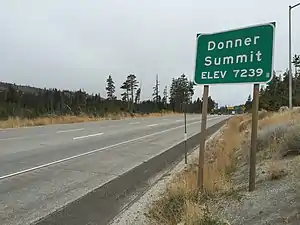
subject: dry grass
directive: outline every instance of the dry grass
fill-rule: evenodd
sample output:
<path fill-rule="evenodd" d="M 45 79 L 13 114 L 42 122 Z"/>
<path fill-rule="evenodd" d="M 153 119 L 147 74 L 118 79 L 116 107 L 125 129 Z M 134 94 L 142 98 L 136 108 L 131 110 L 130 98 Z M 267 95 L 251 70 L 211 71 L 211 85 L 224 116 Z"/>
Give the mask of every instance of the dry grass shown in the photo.
<path fill-rule="evenodd" d="M 230 225 L 227 221 L 216 218 L 211 214 L 207 205 L 206 204 L 202 205 L 197 204 L 193 202 L 187 201 L 184 206 L 183 221 L 185 221 L 180 224 L 189 225 Z"/>
<path fill-rule="evenodd" d="M 182 113 L 178 113 L 170 111 L 171 112 L 162 112 L 156 113 L 140 114 L 134 114 L 135 119 L 136 118 L 143 117 L 160 117 L 166 115 L 183 115 Z"/>
<path fill-rule="evenodd" d="M 283 112 L 270 114 L 259 121 L 259 129 L 261 129 L 267 126 L 279 124 L 285 124 L 289 121 L 297 120 L 300 119 L 300 114 L 298 110 L 291 110 L 293 111 L 288 110 L 290 111 L 285 111 Z"/>
<path fill-rule="evenodd" d="M 204 193 L 199 193 L 197 187 L 197 163 L 195 162 L 188 168 L 176 177 L 167 187 L 166 193 L 159 200 L 155 202 L 150 210 L 150 218 L 156 224 L 169 225 L 173 224 L 196 225 L 203 225 L 230 224 L 225 222 L 221 222 L 204 207 L 206 203 L 210 204 L 213 200 L 225 195 L 227 197 L 237 194 L 240 195 L 234 188 L 233 182 L 231 178 L 240 162 L 247 163 L 247 159 L 249 150 L 249 143 L 251 119 L 251 115 L 234 116 L 226 125 L 219 137 L 210 142 L 207 146 L 205 155 L 204 176 Z M 287 111 L 280 113 L 274 113 L 260 112 L 259 129 L 258 154 L 265 153 L 269 154 L 268 160 L 265 164 L 268 175 L 268 179 L 275 180 L 279 179 L 287 174 L 284 163 L 280 159 L 280 155 L 288 149 L 299 148 L 300 144 L 300 114 L 296 111 Z"/>
<path fill-rule="evenodd" d="M 0 128 L 12 128 L 21 127 L 36 126 L 54 124 L 62 124 L 75 123 L 86 122 L 90 121 L 103 120 L 104 118 L 91 117 L 85 116 L 57 116 L 55 117 L 41 117 L 33 119 L 21 119 L 17 117 L 15 118 L 8 118 L 10 119 L 4 121 L 0 121 Z"/>
<path fill-rule="evenodd" d="M 149 217 L 156 222 L 154 224 L 163 224 L 168 225 L 180 223 L 194 225 L 199 224 L 208 225 L 225 224 L 214 218 L 205 210 L 203 210 L 203 204 L 207 199 L 216 197 L 232 190 L 232 185 L 229 178 L 232 172 L 236 169 L 237 161 L 235 155 L 235 151 L 240 148 L 244 136 L 240 129 L 240 123 L 249 117 L 245 116 L 236 116 L 229 121 L 221 134 L 221 138 L 216 139 L 207 146 L 205 158 L 206 157 L 204 168 L 204 192 L 199 194 L 197 187 L 197 164 L 193 163 L 190 167 L 177 176 L 168 186 L 166 192 L 162 198 L 155 202 L 150 210 Z"/>
<path fill-rule="evenodd" d="M 240 125 L 242 121 L 245 121 L 249 118 L 246 116 L 238 116 L 230 120 L 225 128 L 222 133 L 222 136 L 211 145 L 207 149 L 207 154 L 208 162 L 204 166 L 204 186 L 205 190 L 209 195 L 213 195 L 219 193 L 223 193 L 228 191 L 232 189 L 232 185 L 229 178 L 231 174 L 235 171 L 237 164 L 237 158 L 236 151 L 240 148 L 243 141 L 245 137 L 243 132 L 241 132 Z"/>
<path fill-rule="evenodd" d="M 293 176 L 297 179 L 300 179 L 300 155 L 296 157 L 293 160 L 291 165 L 292 169 Z M 300 187 L 300 182 L 299 185 Z"/>
<path fill-rule="evenodd" d="M 0 121 L 0 128 L 4 129 L 5 128 L 15 128 L 22 127 L 37 126 L 55 124 L 64 124 L 77 123 L 93 121 L 110 120 L 118 120 L 133 117 L 131 118 L 146 117 L 158 117 L 166 115 L 178 115 L 178 113 L 169 112 L 165 112 L 164 113 L 160 113 L 138 114 L 121 113 L 117 114 L 108 114 L 107 116 L 103 117 L 97 117 L 84 115 L 78 116 L 67 115 L 63 116 L 44 117 L 40 117 L 33 119 L 22 118 L 22 119 L 18 117 L 10 117 L 10 118 L 6 120 Z"/>
<path fill-rule="evenodd" d="M 271 180 L 277 180 L 287 175 L 287 171 L 284 168 L 285 166 L 283 162 L 279 160 L 272 160 L 267 163 L 267 165 L 268 177 Z"/>
<path fill-rule="evenodd" d="M 157 224 L 161 224 L 170 225 L 179 223 L 182 219 L 183 215 L 187 213 L 186 208 L 189 203 L 193 204 L 197 202 L 198 196 L 197 188 L 195 180 L 196 174 L 196 170 L 192 167 L 187 170 L 174 179 L 170 184 L 168 184 L 166 192 L 162 198 L 155 202 L 153 206 L 149 212 L 149 217 Z"/>
<path fill-rule="evenodd" d="M 182 219 L 185 223 L 185 225 L 194 225 L 196 221 L 197 221 L 204 216 L 204 210 L 202 209 L 200 205 L 192 201 L 186 201 L 184 206 L 183 219 Z"/>
<path fill-rule="evenodd" d="M 260 160 L 273 159 L 273 158 L 277 159 L 285 156 L 299 153 L 300 139 L 300 114 L 296 111 L 285 111 L 285 112 L 273 114 L 271 117 L 266 118 L 259 122 L 260 128 L 258 135 L 257 147 L 258 155 Z"/>
<path fill-rule="evenodd" d="M 300 145 L 300 115 L 298 110 L 289 111 L 291 110 L 272 114 L 259 121 L 259 129 L 257 143 L 257 156 L 258 162 L 262 162 L 262 165 L 266 165 L 267 179 L 272 180 L 277 180 L 288 174 L 284 162 L 281 158 L 298 153 Z M 248 151 L 250 145 L 250 141 L 249 139 L 247 145 L 245 149 Z"/>

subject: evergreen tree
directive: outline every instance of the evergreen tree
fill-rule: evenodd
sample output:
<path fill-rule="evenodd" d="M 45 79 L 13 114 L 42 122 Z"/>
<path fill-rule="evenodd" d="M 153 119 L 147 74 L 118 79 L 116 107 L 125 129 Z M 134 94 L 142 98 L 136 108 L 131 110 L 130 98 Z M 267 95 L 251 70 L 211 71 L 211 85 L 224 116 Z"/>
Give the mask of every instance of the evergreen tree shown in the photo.
<path fill-rule="evenodd" d="M 186 74 L 182 74 L 178 79 L 173 78 L 172 81 L 170 89 L 170 104 L 172 105 L 173 111 L 182 111 L 182 105 L 190 103 L 192 97 L 194 93 L 193 84 L 193 82 L 189 81 L 185 75 Z"/>
<path fill-rule="evenodd" d="M 122 101 L 126 101 L 125 102 L 129 101 L 129 89 L 130 91 L 129 83 L 126 81 L 128 80 L 124 81 L 121 87 L 119 87 L 125 91 L 121 94 L 122 98 Z"/>
<path fill-rule="evenodd" d="M 157 74 L 155 84 L 153 88 L 153 92 L 152 97 L 153 95 L 153 100 L 157 105 L 159 102 L 160 98 L 159 91 L 160 93 L 159 88 L 159 83 L 158 76 Z"/>
<path fill-rule="evenodd" d="M 252 106 L 252 99 L 250 93 L 249 95 L 246 102 L 245 103 L 245 111 L 249 112 L 251 110 Z"/>
<path fill-rule="evenodd" d="M 130 87 L 127 79 L 126 82 L 125 80 L 120 88 L 124 90 L 124 91 L 121 95 L 122 98 L 121 98 L 123 102 L 127 102 L 127 110 L 129 110 L 129 103 L 130 105 L 129 96 Z"/>
<path fill-rule="evenodd" d="M 215 102 L 211 97 L 210 95 L 208 98 L 207 112 L 210 113 L 212 113 L 215 107 L 216 102 L 215 104 Z"/>
<path fill-rule="evenodd" d="M 135 100 L 135 104 L 139 104 L 140 100 L 141 92 L 141 88 L 138 88 L 136 92 Z"/>
<path fill-rule="evenodd" d="M 292 64 L 293 63 L 295 67 L 295 75 L 298 76 L 300 75 L 300 55 L 295 55 L 293 58 Z"/>
<path fill-rule="evenodd" d="M 170 86 L 170 92 L 169 101 L 173 112 L 174 110 L 175 112 L 175 102 L 176 92 L 177 80 L 174 78 L 172 78 L 172 82 Z"/>
<path fill-rule="evenodd" d="M 158 112 L 159 111 L 161 110 L 159 104 L 160 106 L 161 99 L 160 95 L 159 84 L 158 75 L 156 75 L 156 79 L 155 84 L 153 87 L 153 92 L 152 97 L 153 95 L 153 101 L 155 104 L 155 108 Z"/>
<path fill-rule="evenodd" d="M 286 72 L 281 76 L 277 76 L 274 72 L 274 75 L 272 81 L 268 83 L 268 85 L 264 89 L 260 91 L 260 104 L 259 102 L 260 108 L 261 108 L 272 111 L 276 111 L 282 106 L 287 106 L 288 104 L 288 95 L 289 79 L 288 72 Z M 293 103 L 295 100 L 295 96 L 296 98 L 297 94 L 298 93 L 293 93 Z M 295 79 L 294 77 L 293 82 L 295 85 Z M 295 92 L 295 91 L 299 92 L 297 90 L 292 90 Z"/>
<path fill-rule="evenodd" d="M 112 100 L 116 99 L 115 92 L 115 87 L 114 82 L 111 76 L 110 74 L 107 80 L 107 84 L 106 88 L 107 94 L 107 98 L 108 100 Z"/>
<path fill-rule="evenodd" d="M 163 95 L 162 102 L 165 109 L 167 106 L 168 92 L 167 85 L 166 85 L 163 91 Z"/>
<path fill-rule="evenodd" d="M 130 109 L 131 113 L 133 111 L 133 107 L 134 95 L 136 88 L 137 90 L 138 84 L 139 82 L 137 80 L 135 75 L 133 74 L 129 74 L 127 77 L 126 84 L 127 82 L 130 93 L 131 98 L 130 99 L 131 105 Z"/>

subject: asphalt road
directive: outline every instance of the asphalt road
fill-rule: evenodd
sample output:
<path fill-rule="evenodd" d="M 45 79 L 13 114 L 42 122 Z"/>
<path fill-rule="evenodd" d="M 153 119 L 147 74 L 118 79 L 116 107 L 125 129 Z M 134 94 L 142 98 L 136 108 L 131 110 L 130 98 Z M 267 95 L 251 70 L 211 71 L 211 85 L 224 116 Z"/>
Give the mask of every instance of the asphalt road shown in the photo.
<path fill-rule="evenodd" d="M 30 224 L 71 202 L 145 161 L 183 140 L 184 125 L 183 116 L 170 116 L 166 117 L 131 119 L 116 121 L 108 121 L 38 127 L 14 129 L 0 130 L 0 224 L 18 224 L 23 225 Z M 189 137 L 200 131 L 200 115 L 187 115 L 187 129 Z M 228 117 L 222 116 L 209 116 L 207 126 L 212 126 Z"/>

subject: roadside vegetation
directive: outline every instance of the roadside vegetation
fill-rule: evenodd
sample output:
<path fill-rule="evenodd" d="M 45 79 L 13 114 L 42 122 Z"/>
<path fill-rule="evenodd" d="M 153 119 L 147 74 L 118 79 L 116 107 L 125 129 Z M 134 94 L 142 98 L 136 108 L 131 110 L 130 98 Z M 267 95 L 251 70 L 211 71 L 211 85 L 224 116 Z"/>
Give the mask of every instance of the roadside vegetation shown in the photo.
<path fill-rule="evenodd" d="M 0 82 L 0 128 L 42 125 L 60 123 L 70 123 L 108 119 L 119 119 L 127 117 L 150 116 L 164 114 L 169 112 L 176 113 L 182 113 L 184 109 L 189 113 L 201 113 L 201 102 L 200 98 L 194 101 L 191 100 L 194 94 L 194 90 L 193 83 L 183 74 L 177 78 L 173 78 L 170 86 L 163 87 L 161 92 L 158 76 L 153 81 L 153 90 L 152 99 L 146 100 L 141 100 L 142 90 L 137 77 L 133 74 L 129 74 L 120 87 L 121 95 L 119 100 L 116 95 L 116 86 L 111 74 L 107 77 L 105 90 L 106 92 L 106 97 L 101 96 L 99 93 L 95 94 L 90 94 L 83 90 L 74 91 L 53 89 L 45 89 Z M 209 113 L 215 107 L 215 103 L 210 96 L 208 107 Z"/>
<path fill-rule="evenodd" d="M 249 156 L 251 119 L 250 115 L 238 115 L 229 120 L 217 136 L 207 144 L 205 156 L 204 179 L 204 191 L 200 193 L 197 189 L 197 159 L 169 183 L 163 196 L 152 204 L 147 215 L 151 224 L 173 225 L 208 225 L 243 224 L 248 225 L 261 224 L 263 220 L 269 224 L 290 224 L 288 223 L 281 223 L 275 220 L 279 216 L 293 222 L 298 215 L 300 204 L 300 185 L 299 166 L 300 158 L 299 154 L 300 138 L 300 110 L 295 110 L 276 113 L 260 112 L 257 151 L 257 186 L 255 191 L 250 193 L 247 191 L 248 185 L 248 166 Z M 266 206 L 267 202 L 274 202 L 275 198 L 280 203 Z M 283 190 L 288 202 L 284 205 L 285 199 L 280 195 Z M 295 207 L 291 211 L 287 213 L 289 207 Z M 291 204 L 290 199 L 299 203 Z M 285 189 L 278 185 L 286 185 Z M 266 186 L 271 192 L 265 191 Z M 298 191 L 289 192 L 290 189 Z M 262 208 L 259 212 L 256 208 Z M 265 210 L 269 212 L 264 214 Z"/>
<path fill-rule="evenodd" d="M 162 198 L 155 202 L 149 212 L 149 216 L 154 224 L 161 224 L 168 225 L 181 223 L 188 225 L 205 224 L 222 224 L 219 218 L 212 217 L 208 206 L 206 202 L 210 199 L 232 192 L 232 183 L 230 180 L 230 175 L 235 169 L 237 165 L 237 160 L 234 152 L 241 147 L 241 142 L 244 137 L 244 133 L 239 130 L 239 124 L 249 118 L 246 116 L 236 116 L 230 120 L 218 136 L 207 145 L 205 158 L 204 175 L 204 193 L 199 193 L 197 189 L 197 165 L 196 160 L 183 172 L 176 177 L 168 186 L 166 192 Z"/>
<path fill-rule="evenodd" d="M 22 127 L 37 126 L 55 124 L 64 124 L 77 123 L 94 121 L 111 120 L 119 120 L 127 118 L 151 117 L 158 117 L 166 115 L 177 115 L 181 113 L 175 113 L 171 111 L 167 112 L 168 111 L 163 111 L 159 113 L 144 113 L 146 114 L 128 113 L 108 114 L 102 117 L 89 116 L 85 115 L 76 116 L 72 115 L 55 116 L 43 117 L 39 117 L 31 119 L 26 118 L 12 117 L 11 117 L 6 120 L 4 120 L 0 121 L 0 128 L 4 129 L 5 128 L 15 128 Z"/>

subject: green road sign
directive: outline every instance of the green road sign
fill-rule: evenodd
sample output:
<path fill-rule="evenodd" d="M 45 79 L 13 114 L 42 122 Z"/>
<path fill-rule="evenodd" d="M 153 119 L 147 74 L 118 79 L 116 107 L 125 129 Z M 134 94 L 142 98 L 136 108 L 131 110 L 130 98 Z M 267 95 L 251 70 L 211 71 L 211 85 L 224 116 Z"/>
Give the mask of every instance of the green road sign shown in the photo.
<path fill-rule="evenodd" d="M 235 105 L 234 110 L 238 111 L 242 109 L 242 107 L 240 106 L 236 106 Z"/>
<path fill-rule="evenodd" d="M 251 83 L 267 83 L 272 79 L 273 63 L 273 51 L 274 39 L 275 23 L 269 23 L 256 26 L 210 34 L 197 34 L 197 48 L 195 72 L 195 78 L 194 80 L 196 84 L 206 84 Z"/>

